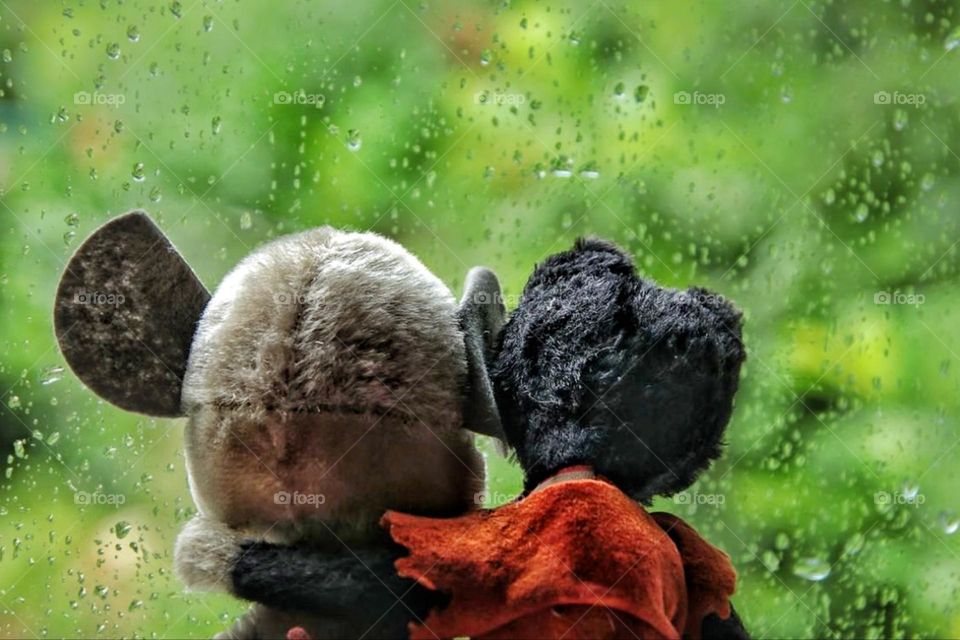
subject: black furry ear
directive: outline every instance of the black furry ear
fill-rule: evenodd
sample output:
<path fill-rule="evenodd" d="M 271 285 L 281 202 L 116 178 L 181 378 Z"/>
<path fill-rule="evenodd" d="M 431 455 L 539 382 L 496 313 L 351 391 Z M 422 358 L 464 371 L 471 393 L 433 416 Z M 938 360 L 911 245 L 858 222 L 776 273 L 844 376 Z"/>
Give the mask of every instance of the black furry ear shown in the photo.
<path fill-rule="evenodd" d="M 182 382 L 196 325 L 211 296 L 166 237 L 143 212 L 135 211 L 115 219 L 98 229 L 73 255 L 61 279 L 56 296 L 54 315 L 56 336 L 66 361 L 81 380 L 102 398 L 124 409 L 153 416 L 176 417 L 182 414 L 180 401 Z"/>
<path fill-rule="evenodd" d="M 468 370 L 467 387 L 463 406 L 464 424 L 470 430 L 505 441 L 503 430 L 488 370 L 489 366 L 493 361 L 497 338 L 505 320 L 505 313 L 499 281 L 491 270 L 481 267 L 474 267 L 467 275 L 464 294 L 460 303 L 459 318 L 465 341 Z"/>

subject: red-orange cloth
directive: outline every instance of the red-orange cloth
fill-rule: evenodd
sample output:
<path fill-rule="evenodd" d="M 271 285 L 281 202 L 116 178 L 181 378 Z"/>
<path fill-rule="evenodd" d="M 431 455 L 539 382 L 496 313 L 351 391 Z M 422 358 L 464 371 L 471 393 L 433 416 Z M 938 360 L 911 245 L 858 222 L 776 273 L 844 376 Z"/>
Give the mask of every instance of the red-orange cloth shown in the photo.
<path fill-rule="evenodd" d="M 389 511 L 381 521 L 396 542 L 411 552 L 396 562 L 398 573 L 430 589 L 446 593 L 452 598 L 446 608 L 431 613 L 423 624 L 410 624 L 412 640 L 464 637 L 491 639 L 496 638 L 662 638 L 699 637 L 702 616 L 714 611 L 723 618 L 729 617 L 729 597 L 734 591 L 735 574 L 728 558 L 679 519 L 664 513 L 652 516 L 617 488 L 600 478 L 561 482 L 538 490 L 521 500 L 493 510 L 483 510 L 453 519 L 432 519 Z"/>

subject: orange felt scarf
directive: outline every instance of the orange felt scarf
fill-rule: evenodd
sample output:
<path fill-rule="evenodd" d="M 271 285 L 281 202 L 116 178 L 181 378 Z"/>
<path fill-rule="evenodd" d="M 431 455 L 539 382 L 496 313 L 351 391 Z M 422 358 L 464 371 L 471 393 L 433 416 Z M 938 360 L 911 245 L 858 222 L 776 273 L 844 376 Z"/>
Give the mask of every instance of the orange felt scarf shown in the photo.
<path fill-rule="evenodd" d="M 494 510 L 483 510 L 453 519 L 432 519 L 389 511 L 381 520 L 395 541 L 411 552 L 395 563 L 400 575 L 418 581 L 422 586 L 451 595 L 448 607 L 431 613 L 423 624 L 410 624 L 413 640 L 460 637 L 485 638 L 562 637 L 566 640 L 581 638 L 698 638 L 703 617 L 712 612 L 723 618 L 729 617 L 729 597 L 734 592 L 735 574 L 727 556 L 701 538 L 693 529 L 671 514 L 649 514 L 609 482 L 598 479 L 577 479 L 546 486 L 517 501 Z"/>

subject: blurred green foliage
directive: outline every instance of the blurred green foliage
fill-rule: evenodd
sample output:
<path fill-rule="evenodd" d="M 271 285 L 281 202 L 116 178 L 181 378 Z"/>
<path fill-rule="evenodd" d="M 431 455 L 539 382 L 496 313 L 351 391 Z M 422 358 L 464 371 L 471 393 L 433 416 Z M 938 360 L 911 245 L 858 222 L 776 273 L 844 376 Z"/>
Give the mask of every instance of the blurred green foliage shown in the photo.
<path fill-rule="evenodd" d="M 53 290 L 65 261 L 79 241 L 107 219 L 137 206 L 149 210 L 211 288 L 249 250 L 274 236 L 322 224 L 380 232 L 404 243 L 456 291 L 469 267 L 480 262 L 498 270 L 510 295 L 517 296 L 534 263 L 588 233 L 610 238 L 632 251 L 643 273 L 672 286 L 703 285 L 732 299 L 745 311 L 749 358 L 724 458 L 687 494 L 655 505 L 681 514 L 732 556 L 741 576 L 735 604 L 756 636 L 827 637 L 959 636 L 960 540 L 957 530 L 958 414 L 960 129 L 957 105 L 960 37 L 957 2 L 935 0 L 621 3 L 610 1 L 425 2 L 357 0 L 348 4 L 222 0 L 7 0 L 0 4 L 0 432 L 5 475 L 0 483 L 0 637 L 79 636 L 200 637 L 225 627 L 244 607 L 228 597 L 185 593 L 171 571 L 172 540 L 192 510 L 181 451 L 182 424 L 134 417 L 99 401 L 66 371 L 50 330 Z M 490 450 L 491 498 L 502 503 L 519 489 L 518 470 Z M 124 505 L 82 505 L 76 496 L 123 494 Z"/>

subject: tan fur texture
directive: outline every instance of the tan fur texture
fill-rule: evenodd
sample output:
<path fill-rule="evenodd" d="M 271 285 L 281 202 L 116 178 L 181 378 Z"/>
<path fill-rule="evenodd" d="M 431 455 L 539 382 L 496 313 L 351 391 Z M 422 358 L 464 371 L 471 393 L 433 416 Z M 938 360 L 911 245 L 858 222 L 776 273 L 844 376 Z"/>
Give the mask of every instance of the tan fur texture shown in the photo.
<path fill-rule="evenodd" d="M 323 228 L 279 239 L 250 255 L 225 278 L 202 316 L 191 352 L 183 391 L 183 408 L 188 417 L 186 452 L 193 496 L 202 513 L 255 535 L 283 542 L 327 537 L 331 528 L 340 536 L 363 538 L 386 508 L 404 508 L 419 512 L 459 512 L 468 504 L 482 477 L 481 462 L 470 437 L 462 428 L 461 401 L 466 374 L 464 339 L 457 323 L 457 305 L 450 291 L 415 258 L 397 244 L 378 236 Z"/>

